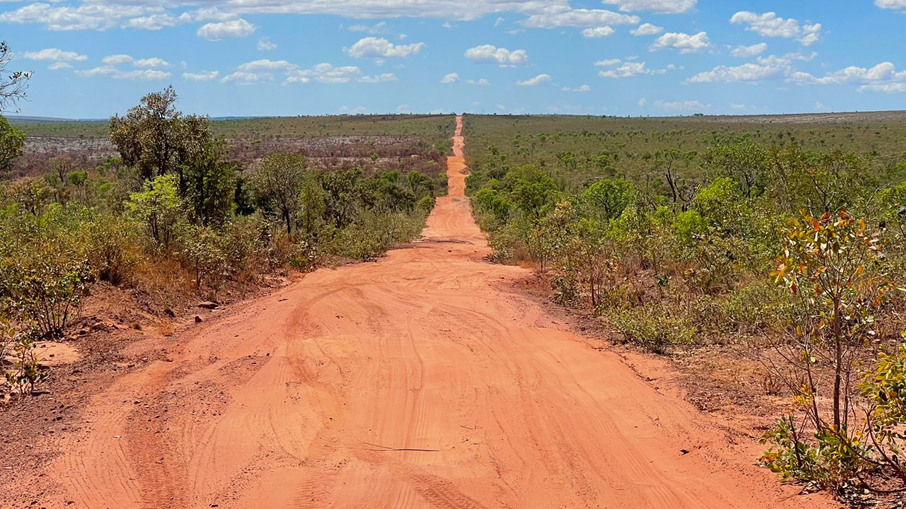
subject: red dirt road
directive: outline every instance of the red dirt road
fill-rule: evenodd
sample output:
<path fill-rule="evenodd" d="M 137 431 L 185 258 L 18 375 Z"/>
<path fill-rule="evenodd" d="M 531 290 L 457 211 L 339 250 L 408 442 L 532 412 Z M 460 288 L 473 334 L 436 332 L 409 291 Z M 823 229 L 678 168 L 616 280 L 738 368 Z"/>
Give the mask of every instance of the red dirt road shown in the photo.
<path fill-rule="evenodd" d="M 508 283 L 529 276 L 528 270 L 483 262 L 489 248 L 471 216 L 469 199 L 463 196 L 465 173 L 460 120 L 454 157 L 449 158 L 450 196 L 439 199 L 420 242 L 392 252 L 378 263 L 320 270 L 272 295 L 240 305 L 168 341 L 169 358 L 125 375 L 92 401 L 83 430 L 64 438 L 65 449 L 48 472 L 62 487 L 47 506 L 92 507 L 167 507 L 434 508 L 555 508 L 814 507 L 833 506 L 822 498 L 805 499 L 754 464 L 758 449 L 750 444 L 730 448 L 727 433 L 683 401 L 658 393 L 611 352 L 599 352 L 546 314 L 537 303 L 506 290 Z"/>

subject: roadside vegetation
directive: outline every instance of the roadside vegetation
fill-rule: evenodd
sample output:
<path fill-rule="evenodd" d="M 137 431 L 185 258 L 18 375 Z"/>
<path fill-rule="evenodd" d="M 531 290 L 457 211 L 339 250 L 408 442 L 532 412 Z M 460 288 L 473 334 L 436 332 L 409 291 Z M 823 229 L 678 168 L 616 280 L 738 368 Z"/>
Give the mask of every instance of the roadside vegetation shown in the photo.
<path fill-rule="evenodd" d="M 262 150 L 241 158 L 235 142 L 222 136 L 207 117 L 179 113 L 176 92 L 170 88 L 147 95 L 124 115 L 113 116 L 105 127 L 114 155 L 57 153 L 23 176 L 13 165 L 28 144 L 27 134 L 0 117 L 0 365 L 5 383 L 0 391 L 27 396 L 49 375 L 35 356 L 36 342 L 69 338 L 85 304 L 100 287 L 118 294 L 123 302 L 138 299 L 151 315 L 173 317 L 177 302 L 233 300 L 293 270 L 307 271 L 323 265 L 374 260 L 394 246 L 418 238 L 436 197 L 446 192 L 442 169 L 445 146 L 424 133 L 444 129 L 449 120 L 435 117 L 414 120 L 421 125 L 414 151 L 390 160 L 376 148 L 360 157 L 344 152 L 344 145 L 324 141 L 325 148 L 312 158 L 291 145 L 278 146 L 289 150 Z M 341 137 L 344 121 L 324 120 Z M 329 149 L 336 152 L 332 158 L 322 156 Z M 384 119 L 382 130 L 394 120 Z"/>
<path fill-rule="evenodd" d="M 899 143 L 906 115 L 882 114 L 875 116 L 742 119 L 618 119 L 575 117 L 466 117 L 465 134 L 469 141 L 468 160 L 472 173 L 467 182 L 478 222 L 488 233 L 497 261 L 532 265 L 550 282 L 559 303 L 588 310 L 626 341 L 658 354 L 679 354 L 714 345 L 735 345 L 757 360 L 770 391 L 791 396 L 787 411 L 765 436 L 764 464 L 785 478 L 801 480 L 848 497 L 854 493 L 900 497 L 906 488 L 906 347 L 900 334 L 903 290 L 906 279 L 906 154 Z"/>

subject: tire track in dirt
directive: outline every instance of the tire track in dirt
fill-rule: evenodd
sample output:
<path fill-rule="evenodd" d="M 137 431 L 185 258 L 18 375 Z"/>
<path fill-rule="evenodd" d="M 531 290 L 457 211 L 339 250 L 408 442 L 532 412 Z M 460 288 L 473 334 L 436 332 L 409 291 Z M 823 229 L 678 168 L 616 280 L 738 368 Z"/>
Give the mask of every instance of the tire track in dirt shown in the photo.
<path fill-rule="evenodd" d="M 500 289 L 530 275 L 525 269 L 488 264 L 483 258 L 491 252 L 473 217 L 466 195 L 461 118 L 457 120 L 453 156 L 448 159 L 449 195 L 438 199 L 420 241 L 390 253 L 378 263 L 319 270 L 272 295 L 242 304 L 166 342 L 170 357 L 124 375 L 92 400 L 83 429 L 63 438 L 65 451 L 47 472 L 62 486 L 45 505 L 77 507 L 295 507 L 304 508 L 395 507 L 473 508 L 624 507 L 833 507 L 823 497 L 795 497 L 797 489 L 781 486 L 771 474 L 753 464 L 759 447 L 748 442 L 732 448 L 724 431 L 684 402 L 658 393 L 611 352 L 597 352 L 530 300 Z"/>

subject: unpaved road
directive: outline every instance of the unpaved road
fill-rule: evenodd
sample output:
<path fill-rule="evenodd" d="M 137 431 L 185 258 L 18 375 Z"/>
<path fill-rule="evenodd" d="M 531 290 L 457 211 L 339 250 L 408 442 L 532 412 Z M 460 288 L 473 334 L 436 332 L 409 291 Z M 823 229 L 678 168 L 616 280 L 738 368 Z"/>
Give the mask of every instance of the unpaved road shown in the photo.
<path fill-rule="evenodd" d="M 379 262 L 318 271 L 270 296 L 243 304 L 168 341 L 169 358 L 124 375 L 91 401 L 83 429 L 63 438 L 62 454 L 48 471 L 61 487 L 44 502 L 51 507 L 159 507 L 454 508 L 554 508 L 811 507 L 832 505 L 822 498 L 805 499 L 754 464 L 758 448 L 746 443 L 730 448 L 728 434 L 682 401 L 659 393 L 610 352 L 600 352 L 548 316 L 538 304 L 506 289 L 529 271 L 483 262 L 489 250 L 463 195 L 465 172 L 460 120 L 454 157 L 449 158 L 450 196 L 439 199 L 420 242 L 392 252 Z"/>

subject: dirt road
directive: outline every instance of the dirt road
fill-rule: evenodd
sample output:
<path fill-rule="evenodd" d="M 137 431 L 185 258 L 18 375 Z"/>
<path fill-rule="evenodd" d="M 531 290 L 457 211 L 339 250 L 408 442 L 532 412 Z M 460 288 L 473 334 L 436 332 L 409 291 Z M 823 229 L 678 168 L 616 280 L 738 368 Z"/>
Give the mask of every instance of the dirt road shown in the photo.
<path fill-rule="evenodd" d="M 757 448 L 744 444 L 731 449 L 726 433 L 682 401 L 658 393 L 612 353 L 597 351 L 547 315 L 539 305 L 506 289 L 529 272 L 523 269 L 489 264 L 482 259 L 490 251 L 463 195 L 465 174 L 460 120 L 453 157 L 449 158 L 450 196 L 439 199 L 420 242 L 392 252 L 379 262 L 318 271 L 275 294 L 239 306 L 168 341 L 169 358 L 127 374 L 94 399 L 82 430 L 64 439 L 64 452 L 49 472 L 63 487 L 47 506 L 92 507 L 144 507 L 471 508 L 549 508 L 814 507 L 827 502 L 804 499 L 754 464 Z"/>

